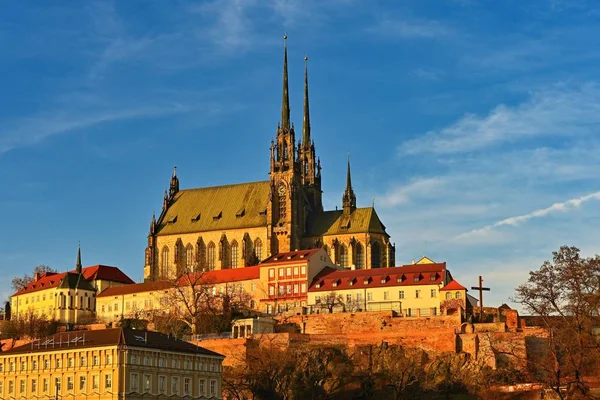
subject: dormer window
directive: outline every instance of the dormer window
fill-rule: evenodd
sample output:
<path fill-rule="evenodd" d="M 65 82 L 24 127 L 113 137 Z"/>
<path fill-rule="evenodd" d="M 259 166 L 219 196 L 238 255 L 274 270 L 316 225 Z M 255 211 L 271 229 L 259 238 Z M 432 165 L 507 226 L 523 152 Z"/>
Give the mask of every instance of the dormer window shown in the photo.
<path fill-rule="evenodd" d="M 380 282 L 383 284 L 387 283 L 388 279 L 389 281 L 389 276 L 384 276 L 386 277 L 382 277 Z"/>
<path fill-rule="evenodd" d="M 333 282 L 332 285 L 332 287 L 337 287 L 338 285 L 338 283 L 337 282 Z"/>
<path fill-rule="evenodd" d="M 350 285 L 348 286 L 353 286 L 355 284 L 356 280 L 356 278 L 352 278 L 354 279 L 349 280 L 348 284 Z"/>
<path fill-rule="evenodd" d="M 174 217 L 169 218 L 167 221 L 168 224 L 174 224 L 177 220 L 177 216 L 172 216 Z"/>
<path fill-rule="evenodd" d="M 366 286 L 367 285 L 370 283 L 371 279 L 370 277 L 366 278 L 365 278 L 363 282 Z"/>
<path fill-rule="evenodd" d="M 245 214 L 245 208 L 242 208 L 236 212 L 236 218 L 240 218 L 244 216 Z"/>
<path fill-rule="evenodd" d="M 430 276 L 430 281 L 435 281 L 437 278 L 437 274 L 435 273 L 431 273 Z"/>
<path fill-rule="evenodd" d="M 413 277 L 414 282 L 419 282 L 421 277 L 420 278 L 420 274 L 415 274 Z"/>
<path fill-rule="evenodd" d="M 215 220 L 215 221 L 220 219 L 221 217 L 222 219 L 222 211 L 220 211 L 217 215 L 213 216 L 213 220 Z"/>
<path fill-rule="evenodd" d="M 200 220 L 200 218 L 201 214 L 199 213 L 195 215 L 191 220 L 192 222 L 196 222 Z"/>

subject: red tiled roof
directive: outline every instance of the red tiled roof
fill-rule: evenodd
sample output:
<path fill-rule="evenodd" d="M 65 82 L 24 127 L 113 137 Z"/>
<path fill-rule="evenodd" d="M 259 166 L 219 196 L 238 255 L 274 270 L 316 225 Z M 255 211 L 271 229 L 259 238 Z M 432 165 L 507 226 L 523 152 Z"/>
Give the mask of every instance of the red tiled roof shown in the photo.
<path fill-rule="evenodd" d="M 189 275 L 193 280 L 201 278 L 203 282 L 210 283 L 223 283 L 241 281 L 255 279 L 260 279 L 260 266 L 250 266 L 250 267 L 231 269 L 209 271 L 207 272 L 201 272 Z M 179 280 L 184 279 L 183 276 Z"/>
<path fill-rule="evenodd" d="M 442 288 L 441 287 L 440 291 L 455 290 L 467 290 L 467 289 L 455 280 L 453 280 L 450 282 Z"/>
<path fill-rule="evenodd" d="M 101 265 L 96 265 L 83 268 L 82 273 L 86 280 L 94 280 L 99 279 L 128 284 L 133 284 L 134 282 L 117 267 Z M 34 292 L 50 288 L 57 287 L 62 279 L 66 276 L 66 273 L 46 273 L 36 281 L 31 282 L 24 288 L 13 294 L 13 296 Z M 76 271 L 74 270 L 68 272 L 74 273 Z"/>
<path fill-rule="evenodd" d="M 342 271 L 324 268 L 313 280 L 309 288 L 309 292 L 326 291 L 349 289 L 363 288 L 405 286 L 438 284 L 442 284 L 444 280 L 444 272 L 446 268 L 446 263 L 438 263 L 436 264 L 408 265 L 398 267 L 382 268 L 362 270 L 346 270 Z M 419 277 L 419 281 L 414 280 L 415 277 Z"/>
<path fill-rule="evenodd" d="M 310 249 L 308 250 L 301 250 L 283 253 L 279 253 L 271 256 L 263 261 L 259 265 L 272 264 L 295 263 L 310 259 L 310 258 L 321 249 Z"/>
<path fill-rule="evenodd" d="M 163 290 L 170 288 L 173 285 L 168 281 L 153 281 L 149 282 L 112 287 L 107 288 L 97 295 L 97 298 L 115 296 L 137 293 L 156 291 Z"/>

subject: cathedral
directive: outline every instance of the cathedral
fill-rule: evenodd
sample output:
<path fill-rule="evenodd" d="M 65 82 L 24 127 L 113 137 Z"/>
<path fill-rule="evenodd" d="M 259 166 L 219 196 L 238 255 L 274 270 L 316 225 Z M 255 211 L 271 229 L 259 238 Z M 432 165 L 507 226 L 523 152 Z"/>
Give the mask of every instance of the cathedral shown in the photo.
<path fill-rule="evenodd" d="M 301 141 L 296 142 L 295 130 L 290 118 L 288 83 L 287 37 L 284 35 L 283 80 L 281 118 L 274 138 L 271 142 L 269 180 L 263 181 L 202 188 L 182 189 L 175 169 L 163 200 L 162 211 L 158 217 L 152 216 L 145 257 L 144 278 L 148 281 L 174 278 L 185 272 L 241 268 L 254 265 L 273 255 L 296 250 L 322 247 L 338 266 L 355 269 L 390 267 L 395 265 L 395 247 L 373 207 L 357 208 L 356 197 L 352 186 L 349 160 L 341 210 L 324 211 L 322 202 L 321 167 L 311 135 L 309 106 L 307 57 L 305 57 L 303 121 Z"/>

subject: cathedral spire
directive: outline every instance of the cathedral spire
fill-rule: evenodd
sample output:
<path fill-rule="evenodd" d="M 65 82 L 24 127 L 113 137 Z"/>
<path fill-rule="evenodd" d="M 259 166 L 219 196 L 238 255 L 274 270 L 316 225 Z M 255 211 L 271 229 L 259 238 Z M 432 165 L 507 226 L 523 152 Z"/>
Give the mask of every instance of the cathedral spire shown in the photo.
<path fill-rule="evenodd" d="M 308 83 L 308 56 L 304 56 L 305 63 L 305 67 L 304 98 L 304 105 L 303 128 L 303 144 L 307 148 L 310 144 L 310 123 L 309 106 Z"/>
<path fill-rule="evenodd" d="M 343 210 L 345 214 L 349 214 L 356 209 L 356 197 L 353 190 L 351 180 L 350 162 L 350 158 L 348 156 L 346 187 L 342 199 L 343 206 Z"/>
<path fill-rule="evenodd" d="M 78 250 L 76 266 L 76 272 L 77 274 L 81 274 L 82 272 L 81 253 L 80 245 L 78 245 Z"/>
<path fill-rule="evenodd" d="M 155 234 L 156 228 L 156 223 L 155 212 L 153 211 L 151 223 L 150 228 L 150 233 L 151 235 Z"/>
<path fill-rule="evenodd" d="M 288 82 L 288 74 L 287 51 L 287 34 L 284 34 L 284 54 L 283 77 L 283 86 L 282 103 L 282 107 L 281 128 L 284 130 L 290 130 L 290 107 L 289 103 Z"/>
<path fill-rule="evenodd" d="M 177 171 L 176 166 L 174 166 L 173 171 L 172 177 L 170 181 L 169 194 L 169 198 L 173 197 L 179 190 L 179 180 L 177 176 Z"/>

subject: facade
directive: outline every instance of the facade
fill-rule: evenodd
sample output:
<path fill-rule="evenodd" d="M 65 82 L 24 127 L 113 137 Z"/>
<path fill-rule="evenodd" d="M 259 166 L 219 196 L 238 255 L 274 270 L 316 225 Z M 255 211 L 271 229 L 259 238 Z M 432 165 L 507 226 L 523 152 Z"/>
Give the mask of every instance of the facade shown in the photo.
<path fill-rule="evenodd" d="M 436 263 L 425 257 L 417 263 L 388 269 L 366 270 L 353 270 L 337 271 L 327 267 L 313 279 L 308 292 L 308 304 L 314 312 L 326 309 L 342 309 L 348 311 L 376 311 L 393 310 L 404 316 L 426 316 L 437 315 L 443 311 L 447 293 L 451 293 L 452 298 L 463 299 L 463 309 L 466 296 L 466 289 L 453 280 L 451 275 L 446 267 L 446 263 Z"/>
<path fill-rule="evenodd" d="M 99 265 L 82 268 L 80 251 L 78 251 L 76 270 L 62 273 L 47 273 L 41 276 L 35 276 L 33 281 L 24 288 L 11 296 L 11 306 L 12 318 L 21 319 L 30 317 L 43 318 L 63 323 L 77 323 L 87 321 L 95 316 L 96 306 L 96 296 L 99 291 L 109 287 L 133 284 L 134 282 L 118 268 L 109 266 Z"/>
<path fill-rule="evenodd" d="M 109 399 L 122 398 L 133 399 L 172 398 L 221 398 L 221 367 L 224 357 L 219 354 L 157 332 L 138 331 L 124 328 L 96 331 L 85 331 L 61 333 L 0 353 L 0 399 L 31 399 L 78 398 Z"/>
<path fill-rule="evenodd" d="M 395 247 L 373 207 L 359 208 L 352 188 L 349 162 L 341 210 L 325 211 L 322 204 L 321 165 L 317 157 L 310 124 L 307 67 L 305 62 L 304 108 L 301 140 L 297 143 L 294 126 L 290 120 L 290 107 L 288 89 L 287 46 L 284 47 L 282 111 L 275 138 L 271 141 L 269 181 L 180 190 L 178 177 L 174 169 L 169 187 L 164 196 L 162 210 L 158 218 L 153 215 L 145 255 L 144 278 L 148 281 L 170 279 L 186 272 L 241 268 L 254 265 L 272 255 L 303 249 L 323 248 L 338 266 L 362 269 L 395 266 Z"/>

